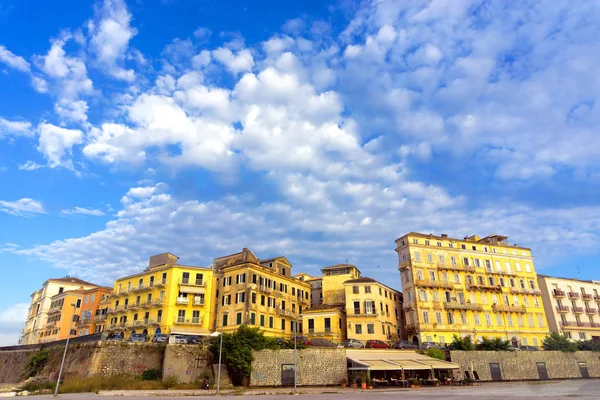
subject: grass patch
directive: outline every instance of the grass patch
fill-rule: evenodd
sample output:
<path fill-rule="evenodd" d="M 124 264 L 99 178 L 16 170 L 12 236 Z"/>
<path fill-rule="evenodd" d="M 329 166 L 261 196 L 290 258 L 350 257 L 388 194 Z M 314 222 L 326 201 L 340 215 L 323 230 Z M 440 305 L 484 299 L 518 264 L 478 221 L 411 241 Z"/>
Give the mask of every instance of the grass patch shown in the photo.
<path fill-rule="evenodd" d="M 59 393 L 97 393 L 104 390 L 152 390 L 169 389 L 166 384 L 159 380 L 142 380 L 140 377 L 127 375 L 107 376 L 96 375 L 85 378 L 67 378 L 59 387 Z"/>
<path fill-rule="evenodd" d="M 50 389 L 54 389 L 56 383 L 55 382 L 45 381 L 38 381 L 34 382 L 29 382 L 25 384 L 21 389 L 30 392 L 34 392 L 40 390 Z"/>

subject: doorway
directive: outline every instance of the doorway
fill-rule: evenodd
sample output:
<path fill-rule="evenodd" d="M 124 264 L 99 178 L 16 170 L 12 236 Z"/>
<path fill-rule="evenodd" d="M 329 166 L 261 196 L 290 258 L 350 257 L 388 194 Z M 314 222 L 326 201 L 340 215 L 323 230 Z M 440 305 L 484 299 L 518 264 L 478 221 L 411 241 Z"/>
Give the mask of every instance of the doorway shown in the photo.
<path fill-rule="evenodd" d="M 292 386 L 294 385 L 295 377 L 295 365 L 293 364 L 282 364 L 282 373 L 281 378 L 282 386 Z"/>
<path fill-rule="evenodd" d="M 500 367 L 498 363 L 490 363 L 489 365 L 490 367 L 491 377 L 493 381 L 502 381 L 502 376 Z"/>
<path fill-rule="evenodd" d="M 579 366 L 580 372 L 582 378 L 589 378 L 589 372 L 587 366 L 585 362 L 579 362 Z"/>
<path fill-rule="evenodd" d="M 545 362 L 537 362 L 536 364 L 538 372 L 539 378 L 541 380 L 548 380 L 548 375 L 546 366 Z"/>

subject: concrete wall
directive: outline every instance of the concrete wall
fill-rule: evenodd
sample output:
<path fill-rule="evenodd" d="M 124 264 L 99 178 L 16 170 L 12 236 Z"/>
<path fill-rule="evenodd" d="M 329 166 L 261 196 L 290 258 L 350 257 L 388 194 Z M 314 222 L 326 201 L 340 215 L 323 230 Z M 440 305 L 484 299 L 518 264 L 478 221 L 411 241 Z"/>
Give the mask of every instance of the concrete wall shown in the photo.
<path fill-rule="evenodd" d="M 301 386 L 322 385 L 338 385 L 341 378 L 347 378 L 346 353 L 345 349 L 325 349 L 310 348 L 297 351 L 297 384 Z M 252 363 L 252 372 L 249 386 L 280 386 L 282 382 L 282 364 L 294 364 L 294 350 L 263 350 L 261 351 L 253 351 L 254 359 Z"/>
<path fill-rule="evenodd" d="M 163 379 L 172 376 L 177 376 L 180 383 L 190 383 L 208 377 L 214 381 L 212 372 L 211 363 L 212 356 L 210 351 L 199 346 L 179 345 L 168 345 L 165 350 L 163 366 Z"/>
<path fill-rule="evenodd" d="M 557 351 L 521 351 L 517 352 L 505 351 L 451 351 L 451 361 L 461 365 L 461 371 L 471 371 L 471 367 L 478 373 L 480 380 L 485 381 L 492 380 L 489 363 L 499 363 L 503 380 L 539 380 L 537 365 L 538 361 L 545 363 L 549 379 L 558 379 L 581 378 L 579 363 L 585 361 L 590 377 L 600 378 L 600 353 L 594 352 L 582 352 L 568 353 Z"/>
<path fill-rule="evenodd" d="M 68 349 L 63 376 L 68 377 L 84 377 L 95 374 L 116 375 L 124 374 L 139 375 L 147 369 L 153 369 L 162 370 L 164 346 L 146 343 L 106 342 L 72 343 Z M 0 383 L 17 383 L 27 378 L 30 357 L 39 349 L 30 349 L 26 350 L 20 350 L 0 351 Z M 42 371 L 38 376 L 52 381 L 57 379 L 64 349 L 64 345 L 44 347 L 49 351 L 50 356 Z"/>

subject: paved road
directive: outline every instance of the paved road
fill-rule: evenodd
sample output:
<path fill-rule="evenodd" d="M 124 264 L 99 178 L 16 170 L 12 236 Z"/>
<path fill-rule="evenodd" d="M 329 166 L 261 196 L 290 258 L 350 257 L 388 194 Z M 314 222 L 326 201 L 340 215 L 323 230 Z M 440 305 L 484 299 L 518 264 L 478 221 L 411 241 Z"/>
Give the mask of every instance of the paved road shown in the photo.
<path fill-rule="evenodd" d="M 541 398 L 562 399 L 600 399 L 600 380 L 572 380 L 574 381 L 519 383 L 489 383 L 476 387 L 452 387 L 408 389 L 389 391 L 378 390 L 362 391 L 346 390 L 342 392 L 336 388 L 332 388 L 330 393 L 327 389 L 299 389 L 301 394 L 293 398 L 300 400 L 360 400 L 365 399 L 390 400 L 400 398 L 410 400 L 441 398 L 471 398 L 479 400 L 515 399 L 537 399 Z M 119 394 L 119 400 L 137 399 L 150 400 L 156 400 L 168 398 L 170 400 L 188 400 L 189 396 L 167 396 L 162 393 L 158 396 L 130 396 Z M 264 398 L 270 400 L 290 400 L 290 394 L 278 394 L 266 395 L 260 393 L 269 393 L 269 389 L 253 390 L 246 394 L 254 394 L 253 398 Z M 70 394 L 59 396 L 66 400 L 98 400 L 100 396 L 93 394 Z M 240 396 L 220 396 L 220 400 L 240 400 Z M 195 398 L 214 399 L 214 396 L 194 396 Z M 50 396 L 36 396 L 35 399 L 50 399 Z"/>

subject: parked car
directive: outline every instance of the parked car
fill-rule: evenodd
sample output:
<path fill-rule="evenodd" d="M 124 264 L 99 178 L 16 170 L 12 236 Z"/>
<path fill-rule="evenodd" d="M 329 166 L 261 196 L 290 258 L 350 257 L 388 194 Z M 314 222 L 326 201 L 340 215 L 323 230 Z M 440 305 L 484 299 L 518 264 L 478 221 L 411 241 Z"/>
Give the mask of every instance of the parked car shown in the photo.
<path fill-rule="evenodd" d="M 296 339 L 297 343 L 301 343 L 306 346 L 311 346 L 312 344 L 311 340 L 310 340 L 305 336 L 297 336 Z M 291 336 L 290 340 L 293 344 L 294 340 L 294 336 Z"/>
<path fill-rule="evenodd" d="M 164 343 L 168 342 L 168 335 L 164 334 L 155 334 L 152 339 L 152 342 L 155 343 Z"/>
<path fill-rule="evenodd" d="M 525 345 L 526 346 L 521 346 L 521 350 L 526 351 L 540 351 L 540 348 L 535 346 L 531 346 Z"/>
<path fill-rule="evenodd" d="M 364 348 L 365 346 L 362 342 L 356 339 L 351 338 L 346 341 L 342 343 L 344 348 Z"/>
<path fill-rule="evenodd" d="M 188 340 L 186 336 L 180 335 L 175 335 L 173 341 L 173 343 L 178 344 L 187 344 L 188 342 Z"/>
<path fill-rule="evenodd" d="M 386 343 L 380 340 L 368 340 L 366 343 L 365 347 L 368 348 L 388 349 L 389 347 L 390 346 Z"/>
<path fill-rule="evenodd" d="M 187 338 L 188 342 L 186 343 L 191 344 L 202 344 L 203 342 L 203 341 L 202 337 L 198 336 L 188 336 Z"/>
<path fill-rule="evenodd" d="M 313 346 L 326 347 L 341 347 L 341 345 L 336 344 L 327 339 L 321 338 L 313 338 L 311 341 Z"/>
<path fill-rule="evenodd" d="M 397 342 L 393 345 L 393 349 L 417 350 L 419 347 L 415 344 L 409 341 L 405 340 L 401 340 Z"/>
<path fill-rule="evenodd" d="M 443 349 L 443 348 L 440 344 L 433 342 L 424 342 L 420 345 L 420 349 L 424 350 L 428 350 L 432 348 Z"/>
<path fill-rule="evenodd" d="M 132 334 L 129 339 L 130 342 L 146 342 L 148 339 L 147 335 L 143 334 Z"/>

